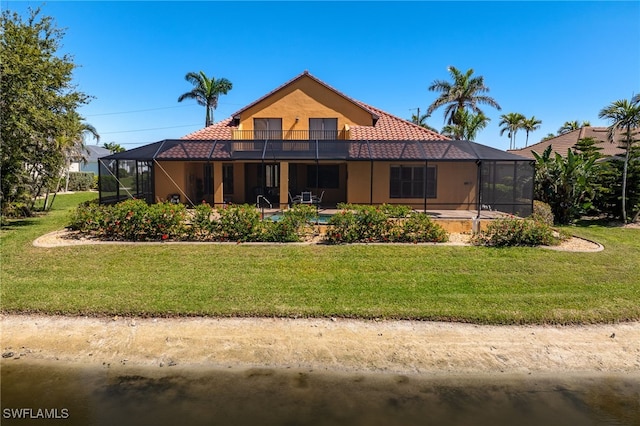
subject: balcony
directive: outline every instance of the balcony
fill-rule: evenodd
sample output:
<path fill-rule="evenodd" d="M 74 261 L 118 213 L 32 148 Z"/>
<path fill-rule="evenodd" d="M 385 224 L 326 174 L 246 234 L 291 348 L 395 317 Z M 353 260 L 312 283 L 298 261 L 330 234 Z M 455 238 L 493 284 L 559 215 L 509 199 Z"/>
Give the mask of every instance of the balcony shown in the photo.
<path fill-rule="evenodd" d="M 304 141 L 308 140 L 312 141 L 321 140 L 349 140 L 349 130 L 233 130 L 233 140 L 258 140 L 281 141 L 285 140 L 298 141 Z"/>

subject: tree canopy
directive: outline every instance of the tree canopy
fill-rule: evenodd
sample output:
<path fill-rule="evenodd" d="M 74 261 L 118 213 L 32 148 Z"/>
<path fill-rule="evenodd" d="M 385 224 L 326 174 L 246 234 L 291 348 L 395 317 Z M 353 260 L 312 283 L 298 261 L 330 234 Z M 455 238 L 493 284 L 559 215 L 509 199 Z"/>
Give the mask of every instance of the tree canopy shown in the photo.
<path fill-rule="evenodd" d="M 205 128 L 213 124 L 213 115 L 218 103 L 218 99 L 221 94 L 227 94 L 233 87 L 231 81 L 225 78 L 216 79 L 215 77 L 208 78 L 202 70 L 198 73 L 190 72 L 185 75 L 185 80 L 194 86 L 192 90 L 179 96 L 178 103 L 186 99 L 194 99 L 201 105 L 206 107 Z"/>
<path fill-rule="evenodd" d="M 88 103 L 91 97 L 77 90 L 72 81 L 75 65 L 71 56 L 57 54 L 65 31 L 56 27 L 51 17 L 41 15 L 39 8 L 31 11 L 25 21 L 19 14 L 6 10 L 1 14 L 0 65 L 0 154 L 1 194 L 3 205 L 16 201 L 33 200 L 60 178 L 65 164 L 65 155 L 82 137 L 87 128 L 77 110 L 81 106 Z"/>
<path fill-rule="evenodd" d="M 489 88 L 484 84 L 484 77 L 480 76 L 473 76 L 474 70 L 470 69 L 463 73 L 454 66 L 449 66 L 448 69 L 453 82 L 442 80 L 435 80 L 428 88 L 429 91 L 440 92 L 439 96 L 428 108 L 427 113 L 429 116 L 439 107 L 445 106 L 445 122 L 448 124 L 456 124 L 456 111 L 463 109 L 471 109 L 475 114 L 484 112 L 477 106 L 480 104 L 488 105 L 500 110 L 501 108 L 497 102 L 491 97 L 483 94 L 489 92 Z"/>
<path fill-rule="evenodd" d="M 625 223 L 627 220 L 627 208 L 626 204 L 627 196 L 627 191 L 628 167 L 633 146 L 638 140 L 638 130 L 640 127 L 640 96 L 635 95 L 630 101 L 626 99 L 618 100 L 613 102 L 599 112 L 599 118 L 607 119 L 611 123 L 608 129 L 608 138 L 613 144 L 616 134 L 621 132 L 623 136 L 620 140 L 620 143 L 625 152 L 623 173 L 622 180 L 622 218 Z"/>

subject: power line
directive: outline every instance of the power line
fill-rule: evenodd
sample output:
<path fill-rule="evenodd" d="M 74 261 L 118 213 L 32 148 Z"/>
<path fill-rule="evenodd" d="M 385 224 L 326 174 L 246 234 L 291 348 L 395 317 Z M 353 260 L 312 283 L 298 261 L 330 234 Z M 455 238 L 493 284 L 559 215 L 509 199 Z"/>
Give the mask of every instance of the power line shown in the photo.
<path fill-rule="evenodd" d="M 100 132 L 101 135 L 113 134 L 122 133 L 128 133 L 139 132 L 157 130 L 163 130 L 167 129 L 180 128 L 197 126 L 201 126 L 201 123 L 195 123 L 197 124 L 193 124 L 174 126 L 167 127 L 151 128 L 144 129 L 128 130 L 119 131 L 105 132 Z"/>
<path fill-rule="evenodd" d="M 180 105 L 162 107 L 143 109 L 126 111 L 116 112 L 112 112 L 93 114 L 86 115 L 86 117 L 92 117 L 113 115 L 130 114 L 134 113 L 161 110 L 177 108 L 182 108 L 186 107 L 201 106 L 197 104 L 184 104 Z M 243 105 L 236 103 L 218 103 L 218 105 Z"/>
<path fill-rule="evenodd" d="M 94 114 L 87 115 L 86 117 L 90 117 L 103 116 L 112 115 L 127 114 L 134 113 L 151 111 L 176 108 L 190 107 L 195 105 L 176 105 L 178 106 L 161 107 L 145 109 L 127 111 L 117 112 L 113 112 Z"/>

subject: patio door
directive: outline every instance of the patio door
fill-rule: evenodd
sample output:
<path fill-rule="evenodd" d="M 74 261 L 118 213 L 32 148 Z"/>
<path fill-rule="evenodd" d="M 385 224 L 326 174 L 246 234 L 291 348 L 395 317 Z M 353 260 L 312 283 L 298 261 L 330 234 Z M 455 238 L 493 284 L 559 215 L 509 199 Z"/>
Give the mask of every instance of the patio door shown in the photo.
<path fill-rule="evenodd" d="M 257 199 L 259 195 L 264 196 L 270 202 L 275 205 L 279 202 L 280 174 L 280 163 L 255 163 L 246 165 L 245 170 L 246 193 L 248 198 L 246 201 L 252 204 L 257 203 Z"/>

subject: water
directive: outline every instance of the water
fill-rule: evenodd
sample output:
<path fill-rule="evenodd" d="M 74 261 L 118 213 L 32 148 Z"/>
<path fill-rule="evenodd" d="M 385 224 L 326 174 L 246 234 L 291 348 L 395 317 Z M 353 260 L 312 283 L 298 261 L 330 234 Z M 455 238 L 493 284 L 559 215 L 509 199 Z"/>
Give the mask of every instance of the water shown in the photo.
<path fill-rule="evenodd" d="M 204 369 L 172 367 L 136 368 L 121 365 L 93 367 L 2 360 L 2 425 L 50 424 L 81 425 L 369 425 L 522 425 L 640 425 L 640 376 L 600 375 L 585 377 L 537 377 L 528 375 L 489 377 L 436 377 L 384 374 L 331 373 L 307 370 L 253 368 L 249 369 Z M 39 409 L 56 409 L 59 417 L 68 414 L 65 419 L 10 419 L 7 410 L 31 407 L 31 416 L 37 416 Z"/>
<path fill-rule="evenodd" d="M 313 220 L 314 224 L 326 225 L 329 221 L 333 215 L 331 214 L 323 213 L 319 213 Z M 284 217 L 280 214 L 277 213 L 266 217 L 266 219 L 269 219 L 273 221 L 279 221 Z"/>

